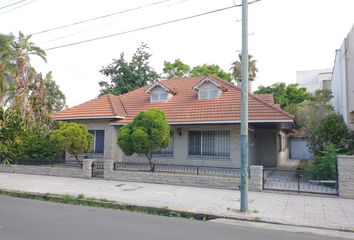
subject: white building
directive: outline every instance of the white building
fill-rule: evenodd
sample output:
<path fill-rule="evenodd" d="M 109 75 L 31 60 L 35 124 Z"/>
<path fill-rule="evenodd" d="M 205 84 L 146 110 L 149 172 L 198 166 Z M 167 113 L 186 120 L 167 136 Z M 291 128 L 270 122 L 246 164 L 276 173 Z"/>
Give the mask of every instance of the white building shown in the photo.
<path fill-rule="evenodd" d="M 296 73 L 296 83 L 297 83 L 302 87 L 303 87 L 307 88 L 309 92 L 314 92 L 317 90 L 322 90 L 326 89 L 331 90 L 331 85 L 332 69 L 314 69 L 316 70 L 312 70 L 298 71 Z"/>
<path fill-rule="evenodd" d="M 350 129 L 354 130 L 354 24 L 346 39 L 344 39 L 340 49 L 336 50 L 334 65 L 333 69 L 332 84 L 332 93 L 333 95 L 332 104 L 334 107 L 336 112 L 343 115 L 344 120 Z"/>

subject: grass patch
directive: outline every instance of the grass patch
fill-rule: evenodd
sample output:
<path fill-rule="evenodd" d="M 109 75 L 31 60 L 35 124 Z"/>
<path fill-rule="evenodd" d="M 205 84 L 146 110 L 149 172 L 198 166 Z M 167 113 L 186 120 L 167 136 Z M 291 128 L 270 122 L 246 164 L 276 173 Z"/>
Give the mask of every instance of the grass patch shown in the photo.
<path fill-rule="evenodd" d="M 194 213 L 182 211 L 177 211 L 171 210 L 167 208 L 163 208 L 143 207 L 131 205 L 120 204 L 116 202 L 108 200 L 104 198 L 99 199 L 91 198 L 86 198 L 83 194 L 79 194 L 76 198 L 70 195 L 57 195 L 46 193 L 47 194 L 30 193 L 24 192 L 6 191 L 0 190 L 0 194 L 9 196 L 14 197 L 30 199 L 60 203 L 66 204 L 87 206 L 105 208 L 117 210 L 121 210 L 141 213 L 155 215 L 171 217 L 178 217 L 196 220 L 206 221 L 218 218 L 217 216 L 205 214 Z"/>

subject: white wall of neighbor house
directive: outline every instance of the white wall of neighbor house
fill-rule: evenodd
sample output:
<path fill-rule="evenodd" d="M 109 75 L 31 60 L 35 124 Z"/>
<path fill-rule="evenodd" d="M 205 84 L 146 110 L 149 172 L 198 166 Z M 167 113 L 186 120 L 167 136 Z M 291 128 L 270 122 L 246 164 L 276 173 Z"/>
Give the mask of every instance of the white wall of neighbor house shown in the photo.
<path fill-rule="evenodd" d="M 344 120 L 350 129 L 354 130 L 354 24 L 347 37 L 344 40 L 340 48 L 341 49 L 336 50 L 335 60 L 333 69 L 332 84 L 332 92 L 333 96 L 332 103 L 336 112 L 343 115 Z"/>
<path fill-rule="evenodd" d="M 297 71 L 296 74 L 296 83 L 297 83 L 302 87 L 303 87 L 307 88 L 309 92 L 314 92 L 317 90 L 329 89 L 329 91 L 331 87 L 332 69 L 312 69 L 314 70 Z"/>

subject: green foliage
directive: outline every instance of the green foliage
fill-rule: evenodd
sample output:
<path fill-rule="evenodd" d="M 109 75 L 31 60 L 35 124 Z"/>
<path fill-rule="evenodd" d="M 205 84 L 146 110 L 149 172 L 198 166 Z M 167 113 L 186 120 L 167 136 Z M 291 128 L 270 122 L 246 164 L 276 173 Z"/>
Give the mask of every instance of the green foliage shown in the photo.
<path fill-rule="evenodd" d="M 67 152 L 71 154 L 78 160 L 78 156 L 80 153 L 87 152 L 91 151 L 91 146 L 93 141 L 93 137 L 88 131 L 85 125 L 80 124 L 76 123 L 62 123 L 58 129 L 53 131 L 50 136 L 50 140 L 60 151 Z"/>
<path fill-rule="evenodd" d="M 306 173 L 310 176 L 308 177 L 315 180 L 337 180 L 337 154 L 339 150 L 338 150 L 334 144 L 330 143 L 330 144 L 326 145 L 324 150 L 320 152 L 320 153 L 315 161 L 316 162 L 306 169 Z"/>
<path fill-rule="evenodd" d="M 238 56 L 238 60 L 237 60 L 231 64 L 231 67 L 232 75 L 235 81 L 238 81 L 242 79 L 241 70 L 242 55 L 240 53 Z M 258 69 L 256 66 L 256 60 L 252 58 L 254 57 L 251 55 L 249 55 L 249 61 L 248 65 L 249 79 L 250 81 L 254 81 L 257 75 Z"/>
<path fill-rule="evenodd" d="M 48 72 L 50 73 L 47 73 L 44 79 L 45 99 L 46 104 L 47 106 L 47 110 L 49 114 L 60 111 L 67 107 L 66 102 L 66 98 L 64 94 L 56 83 L 52 76 L 52 72 Z"/>
<path fill-rule="evenodd" d="M 129 156 L 136 153 L 144 154 L 147 158 L 150 164 L 152 169 L 154 164 L 152 157 L 152 152 L 160 148 L 164 148 L 168 146 L 170 142 L 170 126 L 166 120 L 165 115 L 163 111 L 154 109 L 149 110 L 144 112 L 140 112 L 134 119 L 132 123 L 122 127 L 119 129 L 118 138 L 118 144 L 124 153 Z"/>
<path fill-rule="evenodd" d="M 216 76 L 221 78 L 227 81 L 231 82 L 232 78 L 230 73 L 223 71 L 219 65 L 211 64 L 212 65 L 205 64 L 201 65 L 193 67 L 193 68 L 190 73 L 192 77 L 201 76 Z"/>
<path fill-rule="evenodd" d="M 102 95 L 110 93 L 111 94 L 118 95 L 123 94 L 136 89 L 154 81 L 158 79 L 159 75 L 155 71 L 150 65 L 150 60 L 151 54 L 147 52 L 148 46 L 143 43 L 136 51 L 133 56 L 130 62 L 126 61 L 124 57 L 124 53 L 121 54 L 119 59 L 114 59 L 112 63 L 105 67 L 100 70 L 100 73 L 110 78 L 110 82 L 104 81 L 98 82 L 101 88 L 100 93 Z"/>
<path fill-rule="evenodd" d="M 319 125 L 319 121 L 320 122 L 327 116 L 333 113 L 333 108 L 330 103 L 332 96 L 329 90 L 317 90 L 311 98 L 297 105 L 294 111 L 295 119 L 298 128 L 302 128 L 306 132 L 308 136 L 311 136 Z"/>
<path fill-rule="evenodd" d="M 319 122 L 318 121 L 317 126 L 314 130 L 313 133 L 310 137 L 310 144 L 312 149 L 315 154 L 319 153 L 326 149 L 328 146 L 332 146 L 337 149 L 342 153 L 345 153 L 349 151 L 353 148 L 353 142 L 352 135 L 348 129 L 344 121 L 342 116 L 335 113 L 331 113 Z"/>
<path fill-rule="evenodd" d="M 30 127 L 26 126 L 20 113 L 13 111 L 9 109 L 5 111 L 0 108 L 0 159 L 11 161 L 20 158 L 24 159 L 31 158 L 48 158 L 53 156 L 57 153 L 57 149 L 53 145 L 49 143 L 48 139 L 48 135 L 44 132 L 42 127 L 36 126 Z"/>
<path fill-rule="evenodd" d="M 291 84 L 287 85 L 284 83 L 277 83 L 267 87 L 261 86 L 259 88 L 255 93 L 258 94 L 273 94 L 275 103 L 280 105 L 283 108 L 287 108 L 291 109 L 295 107 L 294 105 L 300 104 L 301 103 L 307 100 L 311 100 L 313 98 L 310 92 L 308 92 L 306 88 L 299 87 L 299 85 L 297 84 Z"/>
<path fill-rule="evenodd" d="M 166 61 L 164 62 L 163 73 L 165 74 L 165 78 L 168 79 L 174 78 L 189 77 L 190 75 L 191 67 L 184 63 L 179 59 L 176 59 L 173 63 L 171 62 Z"/>

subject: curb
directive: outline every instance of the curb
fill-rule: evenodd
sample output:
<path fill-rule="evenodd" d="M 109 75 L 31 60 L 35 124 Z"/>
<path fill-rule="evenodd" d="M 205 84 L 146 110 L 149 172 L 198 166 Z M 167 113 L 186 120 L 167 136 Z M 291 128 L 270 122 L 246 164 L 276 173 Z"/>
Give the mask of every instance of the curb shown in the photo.
<path fill-rule="evenodd" d="M 256 217 L 235 217 L 212 214 L 197 212 L 193 212 L 174 209 L 166 208 L 161 208 L 137 205 L 133 205 L 128 203 L 121 203 L 114 201 L 103 199 L 86 198 L 79 195 L 77 197 L 70 195 L 65 195 L 46 193 L 41 193 L 17 191 L 5 190 L 0 189 L 0 194 L 13 197 L 36 200 L 53 202 L 65 204 L 86 206 L 91 207 L 97 207 L 118 210 L 142 213 L 170 217 L 178 217 L 203 221 L 207 221 L 217 219 L 225 219 L 252 222 L 265 223 L 286 226 L 292 226 L 301 227 L 324 230 L 328 230 L 354 233 L 354 229 L 336 228 L 330 228 L 315 226 L 296 224 L 291 224 L 273 221 L 266 220 Z"/>

